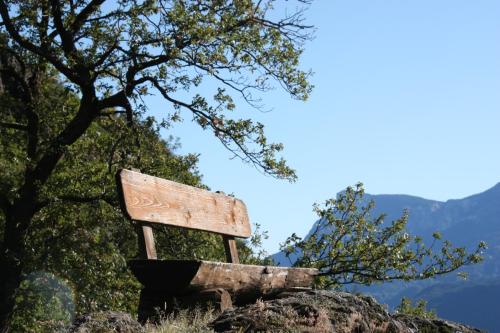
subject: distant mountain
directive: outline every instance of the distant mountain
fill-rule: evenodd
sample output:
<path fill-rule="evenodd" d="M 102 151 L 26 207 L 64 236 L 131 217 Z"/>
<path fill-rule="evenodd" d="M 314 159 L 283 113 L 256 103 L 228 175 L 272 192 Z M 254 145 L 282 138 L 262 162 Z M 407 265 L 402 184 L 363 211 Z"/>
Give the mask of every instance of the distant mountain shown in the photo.
<path fill-rule="evenodd" d="M 427 299 L 430 308 L 435 308 L 440 317 L 465 323 L 494 332 L 500 332 L 500 182 L 487 191 L 461 199 L 451 200 L 441 202 L 408 195 L 365 195 L 366 200 L 374 199 L 375 205 L 373 216 L 383 213 L 387 214 L 386 222 L 399 218 L 405 208 L 409 211 L 408 231 L 412 234 L 422 236 L 425 241 L 430 240 L 433 232 L 440 231 L 444 239 L 450 240 L 454 246 L 464 246 L 471 249 L 475 247 L 479 241 L 485 241 L 488 245 L 484 262 L 478 265 L 470 266 L 461 270 L 469 273 L 469 281 L 462 281 L 454 274 L 426 281 L 388 283 L 367 287 L 356 287 L 357 291 L 371 294 L 381 302 L 393 307 L 397 305 L 403 296 L 415 299 Z M 289 261 L 281 252 L 272 256 L 274 261 L 286 266 Z"/>
<path fill-rule="evenodd" d="M 428 307 L 434 309 L 439 316 L 453 321 L 460 320 L 493 333 L 494 332 L 500 332 L 500 277 L 489 281 L 475 282 L 472 280 L 465 282 L 459 282 L 452 284 L 438 283 L 419 292 L 415 297 L 417 299 L 424 299 L 428 301 Z"/>

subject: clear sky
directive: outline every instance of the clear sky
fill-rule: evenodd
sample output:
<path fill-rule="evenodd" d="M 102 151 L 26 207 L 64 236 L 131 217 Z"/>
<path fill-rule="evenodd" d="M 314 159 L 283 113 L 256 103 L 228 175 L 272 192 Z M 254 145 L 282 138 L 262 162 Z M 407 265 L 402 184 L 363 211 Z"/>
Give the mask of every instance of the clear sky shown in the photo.
<path fill-rule="evenodd" d="M 408 194 L 439 200 L 463 197 L 483 191 L 500 181 L 500 0 L 420 0 L 416 1 L 376 0 L 353 1 L 316 0 L 306 14 L 307 22 L 316 26 L 316 38 L 307 44 L 301 65 L 305 69 L 311 68 L 315 73 L 312 79 L 315 88 L 308 102 L 294 101 L 278 89 L 264 95 L 264 102 L 273 112 L 261 113 L 239 104 L 241 115 L 254 117 L 265 124 L 269 138 L 285 144 L 285 158 L 297 171 L 299 180 L 292 184 L 263 175 L 254 168 L 237 160 L 229 160 L 231 156 L 209 132 L 204 133 L 185 116 L 186 121 L 163 134 L 178 136 L 182 145 L 180 153 L 201 153 L 199 167 L 205 182 L 212 189 L 233 193 L 247 204 L 251 221 L 261 224 L 271 237 L 264 244 L 269 253 L 277 252 L 279 243 L 293 232 L 304 236 L 317 218 L 312 211 L 312 204 L 334 196 L 342 189 L 359 181 L 363 182 L 369 194 Z M 153 102 L 150 109 L 157 110 L 161 107 Z M 286 8 L 277 7 L 278 14 Z"/>

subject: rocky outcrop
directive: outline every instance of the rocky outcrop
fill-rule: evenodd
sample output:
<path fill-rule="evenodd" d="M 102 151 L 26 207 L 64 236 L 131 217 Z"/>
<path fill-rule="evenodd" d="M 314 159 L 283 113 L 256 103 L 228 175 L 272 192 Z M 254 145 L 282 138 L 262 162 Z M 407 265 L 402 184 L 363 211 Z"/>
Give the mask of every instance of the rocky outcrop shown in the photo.
<path fill-rule="evenodd" d="M 269 300 L 258 301 L 254 304 L 224 311 L 218 318 L 211 323 L 211 327 L 217 332 L 248 332 L 257 331 L 280 332 L 322 332 L 351 333 L 373 332 L 402 333 L 433 332 L 440 333 L 478 333 L 482 331 L 473 328 L 443 320 L 430 320 L 402 315 L 392 315 L 372 298 L 367 296 L 357 296 L 349 293 L 328 291 L 311 290 L 298 292 L 284 292 Z"/>

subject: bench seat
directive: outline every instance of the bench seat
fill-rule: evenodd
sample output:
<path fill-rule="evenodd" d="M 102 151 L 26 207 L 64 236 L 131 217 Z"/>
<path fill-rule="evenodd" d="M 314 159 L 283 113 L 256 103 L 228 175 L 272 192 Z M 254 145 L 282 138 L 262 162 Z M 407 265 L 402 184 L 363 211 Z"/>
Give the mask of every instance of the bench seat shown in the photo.
<path fill-rule="evenodd" d="M 163 291 L 180 295 L 207 289 L 223 288 L 236 298 L 246 298 L 255 295 L 264 295 L 288 289 L 310 287 L 317 272 L 317 269 L 250 265 L 207 261 L 201 260 L 129 260 L 129 266 L 133 273 L 140 283 L 150 290 Z"/>

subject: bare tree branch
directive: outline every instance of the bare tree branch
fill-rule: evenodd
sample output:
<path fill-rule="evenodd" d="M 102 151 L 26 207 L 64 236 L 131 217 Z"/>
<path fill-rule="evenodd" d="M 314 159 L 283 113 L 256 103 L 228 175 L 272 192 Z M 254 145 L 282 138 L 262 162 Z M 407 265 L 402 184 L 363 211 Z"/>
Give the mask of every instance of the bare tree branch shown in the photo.
<path fill-rule="evenodd" d="M 113 95 L 105 98 L 99 102 L 97 106 L 98 110 L 102 110 L 104 109 L 118 107 L 122 107 L 125 111 L 128 125 L 132 127 L 133 121 L 133 112 L 132 107 L 130 103 L 124 90 L 121 90 Z"/>
<path fill-rule="evenodd" d="M 0 127 L 19 130 L 24 131 L 28 131 L 28 126 L 24 124 L 15 123 L 11 123 L 0 121 Z"/>
<path fill-rule="evenodd" d="M 51 0 L 51 9 L 53 21 L 56 29 L 61 39 L 61 44 L 65 54 L 68 59 L 72 57 L 76 56 L 76 50 L 73 39 L 73 34 L 64 27 L 63 19 L 64 19 L 61 8 L 61 4 L 59 0 Z"/>
<path fill-rule="evenodd" d="M 78 13 L 70 26 L 70 30 L 74 35 L 79 30 L 80 30 L 82 26 L 92 13 L 96 12 L 99 8 L 105 1 L 106 0 L 93 0 L 89 2 L 89 4 L 83 9 L 82 9 L 80 13 Z"/>

